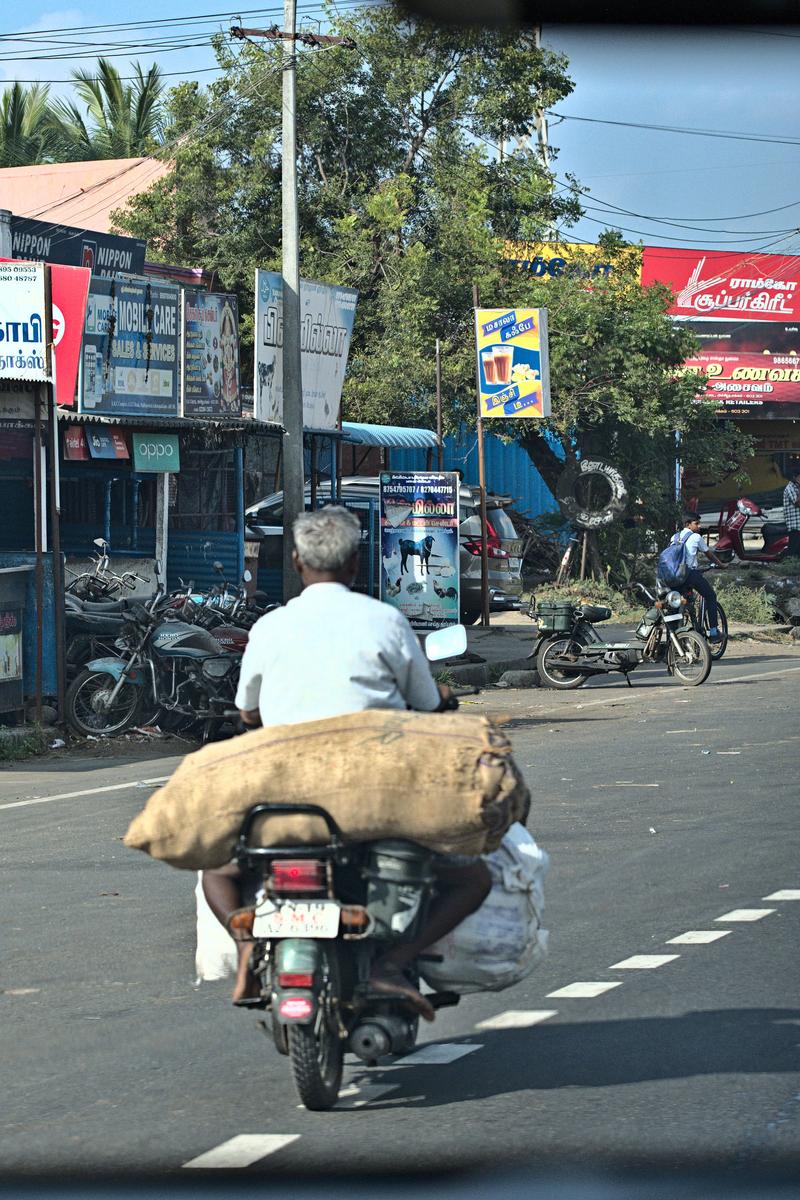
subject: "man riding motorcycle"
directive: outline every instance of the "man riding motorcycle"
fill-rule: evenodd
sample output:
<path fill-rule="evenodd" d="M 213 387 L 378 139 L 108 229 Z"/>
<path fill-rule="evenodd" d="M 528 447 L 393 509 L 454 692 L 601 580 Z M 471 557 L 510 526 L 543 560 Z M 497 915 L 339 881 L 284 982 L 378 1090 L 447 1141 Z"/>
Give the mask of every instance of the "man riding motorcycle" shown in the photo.
<path fill-rule="evenodd" d="M 451 689 L 434 682 L 426 659 L 406 618 L 397 609 L 351 590 L 358 571 L 361 526 L 356 516 L 341 506 L 329 506 L 316 512 L 302 514 L 295 520 L 293 563 L 304 584 L 301 595 L 262 617 L 253 627 L 244 656 L 236 700 L 243 723 L 249 727 L 299 723 L 374 708 L 389 708 L 440 711 L 453 706 Z M 396 947 L 375 963 L 369 984 L 373 990 L 401 996 L 426 1020 L 434 1020 L 434 1009 L 404 974 L 423 949 L 441 938 L 481 905 L 491 889 L 491 875 L 482 859 L 440 854 L 435 861 L 438 891 L 419 939 Z M 224 926 L 243 901 L 243 890 L 253 891 L 262 881 L 246 878 L 238 864 L 232 863 L 221 869 L 203 872 L 203 889 L 211 909 Z M 239 961 L 232 1002 L 246 1002 L 255 985 L 248 968 L 252 943 L 237 942 Z"/>

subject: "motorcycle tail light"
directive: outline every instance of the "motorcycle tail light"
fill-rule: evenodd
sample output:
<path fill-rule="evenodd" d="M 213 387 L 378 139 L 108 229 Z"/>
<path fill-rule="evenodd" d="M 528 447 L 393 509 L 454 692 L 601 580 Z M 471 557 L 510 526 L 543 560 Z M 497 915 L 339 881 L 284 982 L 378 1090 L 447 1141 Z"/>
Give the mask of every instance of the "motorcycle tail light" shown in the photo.
<path fill-rule="evenodd" d="M 277 982 L 279 987 L 294 988 L 311 988 L 313 985 L 313 973 L 306 973 L 280 972 L 277 977 Z"/>
<path fill-rule="evenodd" d="M 278 1007 L 279 1015 L 284 1018 L 290 1020 L 303 1020 L 313 1015 L 314 1009 L 314 1005 L 313 1001 L 304 997 L 298 997 L 288 997 L 281 1000 Z"/>
<path fill-rule="evenodd" d="M 343 928 L 349 932 L 360 932 L 366 929 L 370 923 L 370 919 L 369 914 L 366 908 L 360 905 L 347 905 L 341 907 L 341 924 Z"/>
<path fill-rule="evenodd" d="M 325 891 L 325 877 L 324 864 L 318 860 L 287 860 L 272 863 L 270 880 L 272 891 L 276 893 L 317 893 Z"/>

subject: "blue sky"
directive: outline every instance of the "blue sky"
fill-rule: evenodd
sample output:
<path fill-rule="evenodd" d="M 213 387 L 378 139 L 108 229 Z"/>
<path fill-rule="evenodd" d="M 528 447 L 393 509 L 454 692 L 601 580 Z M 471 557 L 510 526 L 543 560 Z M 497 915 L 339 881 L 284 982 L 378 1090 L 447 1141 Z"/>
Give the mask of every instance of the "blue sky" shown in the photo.
<path fill-rule="evenodd" d="M 595 28 L 550 26 L 543 29 L 544 44 L 567 54 L 576 91 L 557 110 L 568 119 L 550 118 L 550 140 L 559 152 L 554 164 L 560 178 L 570 171 L 592 192 L 586 203 L 598 205 L 570 233 L 570 239 L 592 241 L 606 224 L 627 227 L 629 239 L 655 244 L 800 253 L 800 174 L 800 29 L 725 28 L 720 30 Z M 155 0 L 141 0 L 136 8 L 85 1 L 60 8 L 38 0 L 28 0 L 25 23 L 20 22 L 20 9 L 5 5 L 0 20 L 0 80 L 65 80 L 75 63 L 63 57 L 53 60 L 31 58 L 29 44 L 7 40 L 10 33 L 117 22 L 207 14 L 208 20 L 177 25 L 171 34 L 201 39 L 216 28 L 228 28 L 229 19 L 209 15 L 225 11 L 225 4 L 188 0 L 168 9 Z M 212 78 L 213 52 L 207 45 L 159 52 L 144 49 L 113 59 L 124 71 L 136 56 L 147 66 L 156 57 L 164 71 L 193 75 L 202 82 Z M 695 136 L 593 122 L 618 121 L 720 131 L 755 139 Z M 98 45 L 157 36 L 145 28 L 98 36 Z M 271 24 L 283 7 L 275 5 L 258 17 L 242 12 L 244 23 Z M 36 48 L 35 54 L 62 53 L 65 34 L 52 35 L 53 46 Z M 642 215 L 635 217 L 607 212 L 607 203 Z M 793 204 L 792 208 L 751 218 L 744 215 Z M 313 0 L 300 0 L 300 6 L 313 15 Z M 647 218 L 677 221 L 676 227 Z M 779 144 L 782 137 L 796 144 Z"/>

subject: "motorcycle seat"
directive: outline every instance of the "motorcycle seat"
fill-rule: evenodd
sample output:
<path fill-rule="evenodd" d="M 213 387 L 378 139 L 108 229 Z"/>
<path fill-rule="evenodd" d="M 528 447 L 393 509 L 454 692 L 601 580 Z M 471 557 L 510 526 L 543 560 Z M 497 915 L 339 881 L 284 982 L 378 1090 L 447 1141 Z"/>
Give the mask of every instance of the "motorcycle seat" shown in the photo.
<path fill-rule="evenodd" d="M 765 543 L 776 541 L 783 537 L 788 536 L 788 528 L 786 524 L 782 522 L 765 522 L 762 528 L 763 537 Z"/>
<path fill-rule="evenodd" d="M 116 634 L 121 632 L 123 624 L 123 616 L 112 613 L 101 614 L 67 611 L 65 615 L 67 633 L 73 635 L 78 633 L 99 635 L 108 634 Z"/>
<path fill-rule="evenodd" d="M 590 604 L 582 604 L 579 610 L 582 618 L 591 623 L 597 623 L 611 619 L 612 611 L 610 607 Z"/>

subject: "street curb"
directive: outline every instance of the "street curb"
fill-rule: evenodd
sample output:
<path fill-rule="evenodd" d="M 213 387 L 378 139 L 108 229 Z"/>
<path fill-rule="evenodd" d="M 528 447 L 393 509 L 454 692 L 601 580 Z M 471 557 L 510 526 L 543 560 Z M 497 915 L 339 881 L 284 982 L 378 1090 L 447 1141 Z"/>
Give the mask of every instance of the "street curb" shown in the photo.
<path fill-rule="evenodd" d="M 445 663 L 444 668 L 457 685 L 488 687 L 498 680 L 504 672 L 514 670 L 533 670 L 533 660 L 526 656 L 505 660 L 498 660 L 481 664 L 449 665 Z"/>

